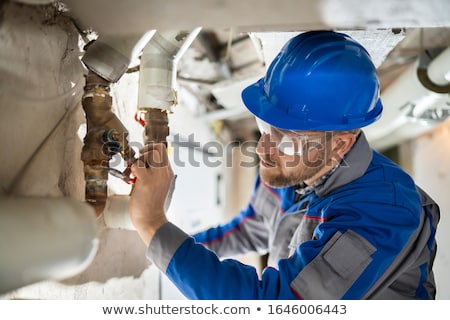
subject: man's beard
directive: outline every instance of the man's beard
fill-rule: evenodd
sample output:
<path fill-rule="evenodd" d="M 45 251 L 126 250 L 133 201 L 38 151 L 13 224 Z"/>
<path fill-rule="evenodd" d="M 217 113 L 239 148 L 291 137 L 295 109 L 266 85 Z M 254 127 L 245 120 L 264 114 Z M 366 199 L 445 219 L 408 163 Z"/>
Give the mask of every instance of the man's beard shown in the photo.
<path fill-rule="evenodd" d="M 292 186 L 300 184 L 314 177 L 326 166 L 331 164 L 331 159 L 326 156 L 332 152 L 330 150 L 326 150 L 326 147 L 331 147 L 331 144 L 327 144 L 321 140 L 320 142 L 312 141 L 307 145 L 303 156 L 293 158 L 290 160 L 285 160 L 282 164 L 278 161 L 271 161 L 271 159 L 260 155 L 261 159 L 274 166 L 274 168 L 260 168 L 260 173 L 261 177 L 266 184 L 272 187 L 278 188 Z M 285 170 L 281 170 L 281 166 L 283 166 Z"/>
<path fill-rule="evenodd" d="M 296 171 L 292 171 L 284 172 L 278 171 L 274 172 L 274 169 L 260 169 L 260 175 L 263 181 L 268 185 L 272 187 L 277 188 L 292 186 L 302 183 L 306 180 L 308 180 L 315 176 L 324 166 L 324 165 L 316 167 L 306 167 L 301 170 Z"/>

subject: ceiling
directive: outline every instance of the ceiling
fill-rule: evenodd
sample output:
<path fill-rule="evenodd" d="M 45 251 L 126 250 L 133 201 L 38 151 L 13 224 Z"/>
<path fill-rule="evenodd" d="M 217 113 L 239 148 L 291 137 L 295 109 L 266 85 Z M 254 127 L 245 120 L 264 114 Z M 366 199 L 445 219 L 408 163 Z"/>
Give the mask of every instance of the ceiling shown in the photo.
<path fill-rule="evenodd" d="M 204 116 L 210 120 L 224 120 L 233 130 L 237 134 L 244 134 L 242 127 L 252 130 L 251 122 L 247 121 L 248 115 L 240 99 L 240 93 L 243 88 L 263 76 L 267 66 L 284 43 L 291 37 L 299 32 L 256 32 L 235 34 L 232 30 L 224 30 L 204 29 L 180 61 L 178 73 L 178 81 L 182 87 L 199 95 L 206 107 Z M 338 30 L 349 34 L 365 46 L 373 58 L 379 74 L 382 94 L 394 84 L 396 80 L 410 68 L 415 68 L 419 57 L 425 52 L 450 47 L 450 28 L 444 27 L 434 27 L 432 28 L 402 28 L 367 30 Z M 408 95 L 415 96 L 410 92 L 399 92 L 406 96 L 403 100 L 408 100 Z M 385 108 L 391 107 L 388 103 Z"/>
<path fill-rule="evenodd" d="M 81 30 L 92 30 L 101 35 L 128 37 L 151 29 L 164 30 L 191 30 L 201 25 L 202 30 L 178 63 L 178 82 L 182 89 L 196 97 L 203 110 L 202 116 L 208 121 L 222 121 L 229 128 L 236 138 L 244 138 L 250 131 L 255 129 L 240 100 L 240 93 L 243 87 L 263 76 L 267 66 L 284 43 L 296 33 L 314 29 L 331 29 L 349 33 L 366 47 L 374 60 L 379 72 L 382 93 L 394 84 L 401 74 L 416 64 L 418 57 L 428 50 L 450 47 L 450 0 L 398 0 L 378 1 L 340 0 L 249 0 L 245 1 L 225 0 L 187 0 L 179 1 L 149 0 L 65 0 L 64 5 Z M 404 101 L 408 101 L 411 92 L 398 91 Z M 387 147 L 402 140 L 394 139 L 388 144 L 379 144 L 380 148 Z M 402 107 L 385 105 L 385 109 Z M 383 127 L 377 131 L 388 130 Z M 444 105 L 449 103 L 447 98 Z"/>

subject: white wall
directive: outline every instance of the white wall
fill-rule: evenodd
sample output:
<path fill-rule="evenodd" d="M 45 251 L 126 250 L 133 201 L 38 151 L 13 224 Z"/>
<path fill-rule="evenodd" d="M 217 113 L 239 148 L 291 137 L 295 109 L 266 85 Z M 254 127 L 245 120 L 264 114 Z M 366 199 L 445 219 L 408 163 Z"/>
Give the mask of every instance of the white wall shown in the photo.
<path fill-rule="evenodd" d="M 438 250 L 434 268 L 437 285 L 437 299 L 450 299 L 450 203 L 450 120 L 448 120 L 428 133 L 416 139 L 412 143 L 412 153 L 413 157 L 412 166 L 413 175 L 417 183 L 439 204 L 441 211 L 441 219 L 438 226 L 437 235 Z"/>

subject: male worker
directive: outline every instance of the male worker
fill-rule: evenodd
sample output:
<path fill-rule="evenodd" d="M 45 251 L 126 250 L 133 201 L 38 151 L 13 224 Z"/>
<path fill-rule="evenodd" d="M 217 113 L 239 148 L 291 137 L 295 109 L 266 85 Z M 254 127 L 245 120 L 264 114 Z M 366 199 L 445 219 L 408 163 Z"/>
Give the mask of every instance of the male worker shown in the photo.
<path fill-rule="evenodd" d="M 361 128 L 377 120 L 383 111 L 379 95 L 379 83 L 375 68 L 366 50 L 347 35 L 329 31 L 314 31 L 301 34 L 289 40 L 271 64 L 264 78 L 243 90 L 242 98 L 249 111 L 254 114 L 262 132 L 257 148 L 260 159 L 260 170 L 249 205 L 232 221 L 191 237 L 166 219 L 164 205 L 174 177 L 164 146 L 158 143 L 143 149 L 141 159 L 132 168 L 137 180 L 130 202 L 131 219 L 148 248 L 147 256 L 189 299 L 435 299 L 435 286 L 432 269 L 436 250 L 435 233 L 439 217 L 439 207 L 413 181 L 402 169 L 369 147 Z M 226 257 L 250 251 L 270 254 L 260 279 L 255 268 Z"/>

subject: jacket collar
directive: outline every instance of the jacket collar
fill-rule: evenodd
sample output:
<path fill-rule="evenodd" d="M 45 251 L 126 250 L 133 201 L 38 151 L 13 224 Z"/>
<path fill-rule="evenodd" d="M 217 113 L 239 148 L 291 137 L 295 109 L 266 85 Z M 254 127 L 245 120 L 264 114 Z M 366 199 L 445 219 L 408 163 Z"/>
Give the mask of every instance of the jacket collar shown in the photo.
<path fill-rule="evenodd" d="M 321 197 L 325 196 L 334 190 L 355 180 L 362 176 L 366 171 L 373 157 L 373 152 L 362 130 L 355 143 L 350 150 L 344 157 L 339 166 L 327 178 L 323 183 L 314 188 L 316 194 Z"/>

